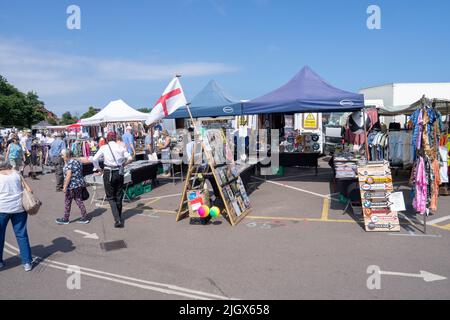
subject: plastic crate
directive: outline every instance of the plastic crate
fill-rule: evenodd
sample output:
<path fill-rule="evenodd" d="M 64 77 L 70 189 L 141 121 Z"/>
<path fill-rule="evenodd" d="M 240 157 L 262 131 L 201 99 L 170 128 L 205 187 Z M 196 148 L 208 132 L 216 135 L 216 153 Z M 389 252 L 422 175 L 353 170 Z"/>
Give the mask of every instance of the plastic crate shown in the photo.
<path fill-rule="evenodd" d="M 144 193 L 150 193 L 152 190 L 152 186 L 150 183 L 149 185 L 145 185 L 143 188 Z"/>
<path fill-rule="evenodd" d="M 279 176 L 284 176 L 285 174 L 285 168 L 282 166 L 281 165 L 278 169 L 278 171 L 276 171 L 273 169 L 272 168 L 274 175 Z"/>

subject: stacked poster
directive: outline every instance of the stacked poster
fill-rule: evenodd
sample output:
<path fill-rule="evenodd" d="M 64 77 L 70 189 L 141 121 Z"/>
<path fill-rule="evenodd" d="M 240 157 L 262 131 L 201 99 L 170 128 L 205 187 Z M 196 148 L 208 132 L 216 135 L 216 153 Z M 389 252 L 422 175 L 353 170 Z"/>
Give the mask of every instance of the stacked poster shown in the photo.
<path fill-rule="evenodd" d="M 377 162 L 358 162 L 358 176 L 366 231 L 371 232 L 400 232 L 400 225 L 397 212 L 391 210 L 393 203 L 390 202 L 390 196 L 394 193 L 394 189 L 391 170 L 387 161 L 381 161 Z"/>

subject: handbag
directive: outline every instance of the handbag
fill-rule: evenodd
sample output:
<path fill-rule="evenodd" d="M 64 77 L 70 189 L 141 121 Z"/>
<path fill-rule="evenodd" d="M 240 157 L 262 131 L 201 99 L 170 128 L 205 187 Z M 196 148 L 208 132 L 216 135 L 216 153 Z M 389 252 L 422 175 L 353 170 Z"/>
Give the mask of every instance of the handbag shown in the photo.
<path fill-rule="evenodd" d="M 87 187 L 82 187 L 82 201 L 87 201 L 89 199 L 90 195 L 88 191 Z"/>
<path fill-rule="evenodd" d="M 42 202 L 32 193 L 30 188 L 23 178 L 24 177 L 21 177 L 22 187 L 23 187 L 22 200 L 22 205 L 24 209 L 28 214 L 32 216 L 37 214 L 39 210 L 42 205 Z"/>

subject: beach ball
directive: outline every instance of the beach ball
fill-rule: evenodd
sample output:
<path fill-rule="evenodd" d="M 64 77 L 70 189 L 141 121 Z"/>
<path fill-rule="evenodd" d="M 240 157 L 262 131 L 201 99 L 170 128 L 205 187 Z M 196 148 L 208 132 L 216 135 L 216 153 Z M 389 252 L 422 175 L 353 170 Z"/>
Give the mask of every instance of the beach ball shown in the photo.
<path fill-rule="evenodd" d="M 215 218 L 219 216 L 220 214 L 220 209 L 218 207 L 214 206 L 211 208 L 209 213 L 212 218 Z"/>
<path fill-rule="evenodd" d="M 204 205 L 202 206 L 198 209 L 198 213 L 200 217 L 204 218 L 208 216 L 210 214 L 210 210 L 208 206 Z"/>

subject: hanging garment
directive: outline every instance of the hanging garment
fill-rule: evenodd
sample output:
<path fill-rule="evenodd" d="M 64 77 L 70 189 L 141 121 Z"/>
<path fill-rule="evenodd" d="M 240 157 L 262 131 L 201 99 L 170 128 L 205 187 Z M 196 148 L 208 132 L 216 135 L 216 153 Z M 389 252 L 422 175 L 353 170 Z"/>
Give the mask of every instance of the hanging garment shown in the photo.
<path fill-rule="evenodd" d="M 440 165 L 438 160 L 433 160 L 431 169 L 433 174 L 433 178 L 431 186 L 431 197 L 430 210 L 436 213 L 438 205 L 439 189 L 440 184 L 441 186 L 440 171 Z"/>
<path fill-rule="evenodd" d="M 415 175 L 415 196 L 413 202 L 413 206 L 420 214 L 424 215 L 426 211 L 427 207 L 427 198 L 428 180 L 426 176 L 425 169 L 425 162 L 422 156 L 418 158 L 418 160 Z"/>
<path fill-rule="evenodd" d="M 414 162 L 414 156 L 412 152 L 412 132 L 404 132 L 403 142 L 402 151 L 402 158 L 403 166 L 406 167 L 410 167 Z"/>
<path fill-rule="evenodd" d="M 422 115 L 422 109 L 420 108 L 413 113 L 410 118 L 413 128 L 412 143 L 413 147 L 412 152 L 414 156 L 414 160 L 418 159 L 417 158 L 417 152 L 415 152 L 421 148 L 422 136 L 422 124 L 423 120 Z"/>
<path fill-rule="evenodd" d="M 440 175 L 441 183 L 449 183 L 448 163 L 448 151 L 446 147 L 441 146 L 439 149 L 440 157 Z"/>

